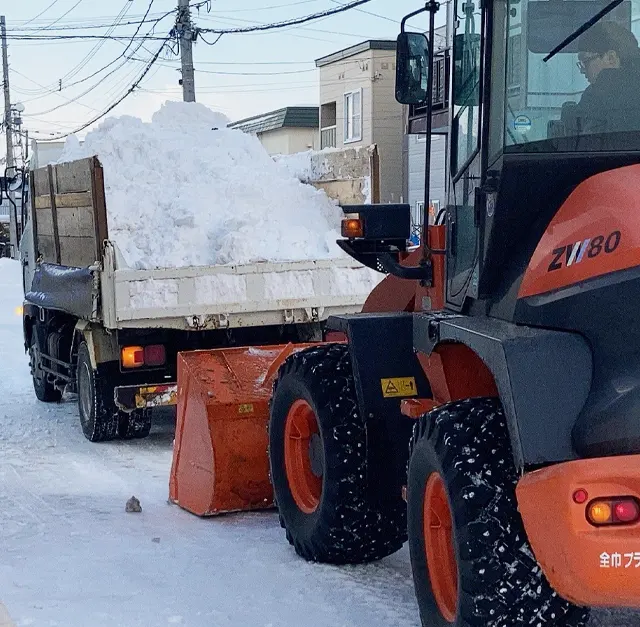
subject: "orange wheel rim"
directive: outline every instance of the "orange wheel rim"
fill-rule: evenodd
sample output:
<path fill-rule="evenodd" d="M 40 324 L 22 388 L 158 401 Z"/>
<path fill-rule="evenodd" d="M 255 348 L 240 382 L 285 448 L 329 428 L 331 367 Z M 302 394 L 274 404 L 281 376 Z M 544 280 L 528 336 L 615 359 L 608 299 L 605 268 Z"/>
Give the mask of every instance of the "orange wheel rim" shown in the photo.
<path fill-rule="evenodd" d="M 288 483 L 295 502 L 299 509 L 307 514 L 313 513 L 319 506 L 322 490 L 323 467 L 319 429 L 317 420 L 314 412 L 310 405 L 304 400 L 297 400 L 291 407 L 288 413 L 285 425 L 285 443 L 284 447 L 285 467 Z"/>
<path fill-rule="evenodd" d="M 430 580 L 434 597 L 439 610 L 445 620 L 452 624 L 455 620 L 457 614 L 458 596 L 458 570 L 453 541 L 453 532 L 452 515 L 443 479 L 438 473 L 432 473 L 427 482 L 424 496 L 423 517 L 425 548 Z"/>

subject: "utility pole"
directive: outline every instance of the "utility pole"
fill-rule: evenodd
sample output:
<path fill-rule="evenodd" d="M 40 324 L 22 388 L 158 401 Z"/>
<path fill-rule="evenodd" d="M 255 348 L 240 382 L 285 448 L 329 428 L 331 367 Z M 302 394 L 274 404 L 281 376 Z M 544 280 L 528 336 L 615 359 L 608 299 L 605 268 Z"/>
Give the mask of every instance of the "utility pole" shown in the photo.
<path fill-rule="evenodd" d="M 9 82 L 8 53 L 7 44 L 5 16 L 0 16 L 0 27 L 2 43 L 3 82 L 5 106 L 4 109 L 4 116 L 6 140 L 6 148 L 7 152 L 6 159 L 6 164 L 8 168 L 13 167 L 14 163 L 13 155 L 12 118 L 11 104 Z"/>
<path fill-rule="evenodd" d="M 179 4 L 178 23 L 178 31 L 180 39 L 182 74 L 183 100 L 186 102 L 195 102 L 195 84 L 193 58 L 193 34 L 189 4 L 189 0 L 178 0 Z"/>

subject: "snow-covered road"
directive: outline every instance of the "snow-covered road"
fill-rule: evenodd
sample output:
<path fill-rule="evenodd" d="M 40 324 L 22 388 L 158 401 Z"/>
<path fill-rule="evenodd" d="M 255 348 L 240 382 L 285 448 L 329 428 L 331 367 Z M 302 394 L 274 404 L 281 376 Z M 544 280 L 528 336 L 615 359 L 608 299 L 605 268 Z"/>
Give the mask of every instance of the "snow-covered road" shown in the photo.
<path fill-rule="evenodd" d="M 22 301 L 20 265 L 0 258 L 0 599 L 17 625 L 73 627 L 159 627 L 170 624 L 203 627 L 416 627 L 419 623 L 406 547 L 399 553 L 375 565 L 342 568 L 308 564 L 295 556 L 272 513 L 237 515 L 205 520 L 194 517 L 167 503 L 173 425 L 170 416 L 161 417 L 147 441 L 92 445 L 81 436 L 74 399 L 52 406 L 39 403 L 33 395 L 26 357 L 22 348 L 20 305 Z M 640 613 L 607 617 L 599 613 L 592 625 L 640 627 Z M 141 499 L 143 514 L 125 514 L 125 503 L 132 494 Z"/>

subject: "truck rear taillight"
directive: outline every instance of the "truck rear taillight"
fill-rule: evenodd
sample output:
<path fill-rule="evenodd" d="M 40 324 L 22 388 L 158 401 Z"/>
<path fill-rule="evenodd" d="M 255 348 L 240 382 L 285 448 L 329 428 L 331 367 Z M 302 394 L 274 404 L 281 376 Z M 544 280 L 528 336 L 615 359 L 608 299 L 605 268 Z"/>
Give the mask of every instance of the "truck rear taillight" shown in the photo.
<path fill-rule="evenodd" d="M 121 359 L 122 367 L 128 369 L 140 368 L 144 366 L 151 367 L 163 366 L 166 362 L 166 351 L 164 345 L 151 345 L 146 347 L 136 346 L 128 346 L 121 349 Z"/>
<path fill-rule="evenodd" d="M 164 345 L 152 345 L 145 347 L 144 352 L 144 361 L 146 366 L 156 367 L 164 365 L 166 362 L 166 353 Z"/>
<path fill-rule="evenodd" d="M 144 348 L 139 346 L 128 346 L 121 349 L 121 362 L 123 367 L 129 369 L 142 367 L 144 364 Z"/>
<path fill-rule="evenodd" d="M 613 525 L 624 525 L 636 523 L 640 520 L 640 506 L 637 500 L 632 497 L 613 497 L 615 498 L 597 499 L 591 502 L 587 509 L 587 518 L 591 524 L 596 526 Z"/>

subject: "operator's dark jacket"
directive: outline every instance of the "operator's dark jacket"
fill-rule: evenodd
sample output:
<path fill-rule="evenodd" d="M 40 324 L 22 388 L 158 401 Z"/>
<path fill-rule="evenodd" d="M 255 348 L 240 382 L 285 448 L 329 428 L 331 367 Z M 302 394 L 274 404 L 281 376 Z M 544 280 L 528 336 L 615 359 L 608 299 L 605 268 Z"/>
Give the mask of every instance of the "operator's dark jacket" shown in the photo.
<path fill-rule="evenodd" d="M 640 60 L 620 69 L 605 69 L 601 71 L 594 83 L 586 88 L 578 105 L 571 108 L 571 116 L 579 134 L 628 132 L 633 131 L 640 131 Z"/>

